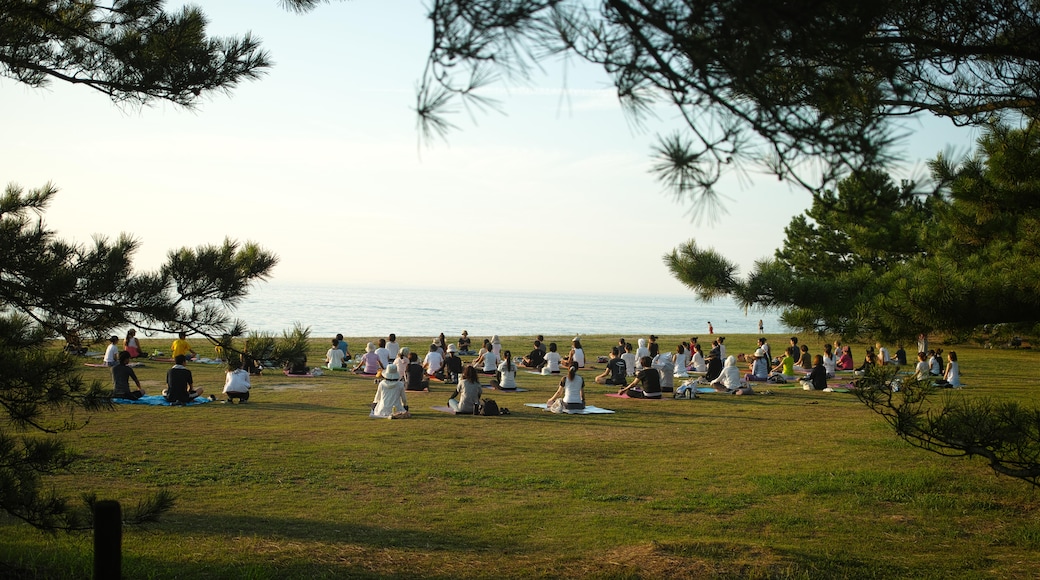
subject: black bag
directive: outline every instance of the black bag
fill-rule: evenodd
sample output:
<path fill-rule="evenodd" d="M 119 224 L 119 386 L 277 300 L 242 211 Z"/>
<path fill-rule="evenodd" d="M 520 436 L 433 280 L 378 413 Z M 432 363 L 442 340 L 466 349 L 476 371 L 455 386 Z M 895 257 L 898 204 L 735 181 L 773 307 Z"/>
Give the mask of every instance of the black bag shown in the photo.
<path fill-rule="evenodd" d="M 497 404 L 494 400 L 490 399 L 484 399 L 480 406 L 480 410 L 479 414 L 485 416 L 498 416 L 501 414 L 499 408 Z"/>

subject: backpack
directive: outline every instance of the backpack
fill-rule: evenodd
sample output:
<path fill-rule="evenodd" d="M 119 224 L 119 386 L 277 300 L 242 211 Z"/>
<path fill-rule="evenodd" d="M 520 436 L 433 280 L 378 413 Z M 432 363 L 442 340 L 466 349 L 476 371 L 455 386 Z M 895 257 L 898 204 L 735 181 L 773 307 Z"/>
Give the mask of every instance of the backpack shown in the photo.
<path fill-rule="evenodd" d="M 485 416 L 498 416 L 501 414 L 497 403 L 491 399 L 483 399 L 479 409 L 479 414 Z M 475 412 L 477 408 L 475 405 Z"/>

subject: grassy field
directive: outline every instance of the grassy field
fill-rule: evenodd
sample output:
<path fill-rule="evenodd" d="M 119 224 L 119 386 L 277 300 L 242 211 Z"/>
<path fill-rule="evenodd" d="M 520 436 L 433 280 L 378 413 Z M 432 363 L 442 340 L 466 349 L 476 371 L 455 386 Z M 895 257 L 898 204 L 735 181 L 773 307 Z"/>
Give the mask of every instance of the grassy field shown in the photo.
<path fill-rule="evenodd" d="M 167 487 L 179 501 L 161 523 L 124 531 L 124 575 L 128 578 L 477 578 L 504 577 L 705 578 L 1040 578 L 1040 500 L 1028 484 L 994 475 L 981 461 L 945 458 L 909 447 L 852 395 L 769 386 L 756 396 L 703 395 L 701 399 L 652 401 L 610 399 L 591 380 L 605 365 L 584 372 L 589 403 L 618 411 L 615 415 L 559 416 L 523 406 L 548 399 L 559 379 L 520 373 L 518 383 L 531 392 L 488 394 L 513 414 L 499 418 L 455 417 L 429 409 L 446 401 L 452 387 L 438 384 L 430 394 L 409 394 L 412 420 L 368 419 L 374 381 L 342 372 L 296 380 L 276 373 L 256 378 L 249 405 L 209 404 L 178 408 L 125 405 L 93 416 L 86 427 L 65 437 L 82 455 L 73 472 L 51 478 L 60 491 L 74 495 L 88 491 L 129 504 L 148 492 Z M 0 561 L 43 577 L 85 578 L 90 576 L 92 539 L 89 535 L 45 535 L 11 519 L 0 519 Z M 958 347 L 966 396 L 991 396 L 1039 405 L 1037 352 Z M 218 393 L 224 379 L 220 366 L 191 365 L 197 384 Z M 158 393 L 168 364 L 151 362 L 136 371 L 150 393 Z M 617 337 L 585 337 L 590 357 L 606 353 Z M 728 353 L 751 351 L 755 336 L 728 336 Z M 530 349 L 529 337 L 503 339 L 504 347 L 523 353 Z M 314 339 L 310 360 L 321 361 L 329 341 Z M 400 343 L 422 352 L 430 338 L 399 338 Z M 109 381 L 107 369 L 83 368 L 85 376 Z M 786 336 L 769 336 L 775 353 L 787 345 Z M 145 341 L 144 347 L 169 349 L 168 341 Z M 820 352 L 821 341 L 807 337 L 812 353 Z M 570 337 L 552 337 L 565 353 Z M 349 341 L 355 353 L 370 338 Z M 661 337 L 671 349 L 683 337 Z"/>

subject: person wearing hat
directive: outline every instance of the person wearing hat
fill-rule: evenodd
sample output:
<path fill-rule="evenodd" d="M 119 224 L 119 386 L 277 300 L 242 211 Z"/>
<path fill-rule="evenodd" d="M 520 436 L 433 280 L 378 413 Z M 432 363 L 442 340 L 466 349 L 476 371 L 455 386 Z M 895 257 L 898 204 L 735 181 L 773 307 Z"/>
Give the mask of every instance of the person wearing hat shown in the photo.
<path fill-rule="evenodd" d="M 475 351 L 471 350 L 471 340 L 468 335 L 468 330 L 462 330 L 461 335 L 458 341 L 458 354 L 467 356 L 476 354 Z"/>
<path fill-rule="evenodd" d="M 765 352 L 760 346 L 754 353 L 751 358 L 750 371 L 745 377 L 745 381 L 750 382 L 767 382 L 769 373 L 769 363 Z"/>
<path fill-rule="evenodd" d="M 119 338 L 115 335 L 111 335 L 109 341 L 110 343 L 106 349 L 104 357 L 104 364 L 109 367 L 115 367 L 118 363 L 118 356 L 119 350 L 117 345 Z"/>
<path fill-rule="evenodd" d="M 405 394 L 405 389 L 396 365 L 389 365 L 383 372 L 383 379 L 379 382 L 372 406 L 371 416 L 389 418 L 396 412 L 408 411 L 408 406 Z"/>
<path fill-rule="evenodd" d="M 447 356 L 445 357 L 443 365 L 445 377 L 445 382 L 453 383 L 457 383 L 463 370 L 463 363 L 457 354 L 457 350 L 455 344 L 449 344 L 447 348 Z"/>
<path fill-rule="evenodd" d="M 383 367 L 380 357 L 375 353 L 376 347 L 371 341 L 366 346 L 366 354 L 362 356 L 357 364 L 351 371 L 361 374 L 375 376 Z"/>

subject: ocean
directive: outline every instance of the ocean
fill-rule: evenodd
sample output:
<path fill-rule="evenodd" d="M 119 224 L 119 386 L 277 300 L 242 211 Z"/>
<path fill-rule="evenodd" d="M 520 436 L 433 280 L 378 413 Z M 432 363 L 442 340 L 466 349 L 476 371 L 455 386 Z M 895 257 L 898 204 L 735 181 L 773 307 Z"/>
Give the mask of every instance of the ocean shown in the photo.
<path fill-rule="evenodd" d="M 442 332 L 453 338 L 465 329 L 473 336 L 587 335 L 592 334 L 643 335 L 707 335 L 710 320 L 716 334 L 753 334 L 758 332 L 758 320 L 762 319 L 767 333 L 787 332 L 779 323 L 776 312 L 744 311 L 730 300 L 703 303 L 692 296 L 648 296 L 601 294 L 546 293 L 340 286 L 309 284 L 267 283 L 254 288 L 235 313 L 253 331 L 280 333 L 298 323 L 310 327 L 313 337 L 331 337 L 338 333 L 348 336 L 385 336 L 391 332 L 401 336 L 435 336 Z"/>

